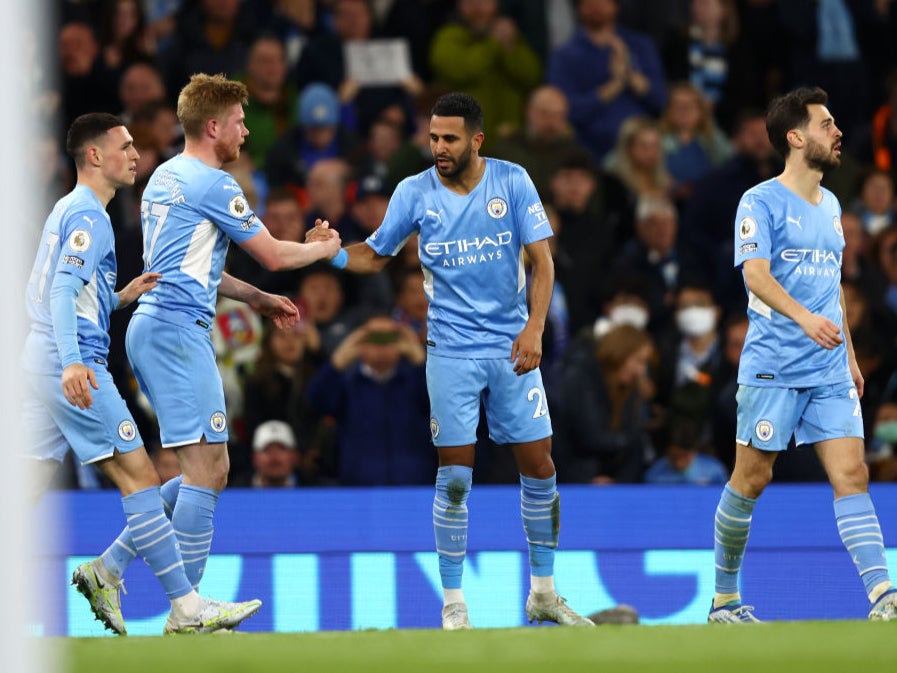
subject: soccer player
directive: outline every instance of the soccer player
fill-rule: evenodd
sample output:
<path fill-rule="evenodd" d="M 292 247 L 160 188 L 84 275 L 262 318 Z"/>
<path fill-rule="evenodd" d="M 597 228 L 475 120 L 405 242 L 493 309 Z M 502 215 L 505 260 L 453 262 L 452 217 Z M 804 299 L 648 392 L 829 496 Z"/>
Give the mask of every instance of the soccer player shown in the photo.
<path fill-rule="evenodd" d="M 162 490 L 191 585 L 198 588 L 208 557 L 213 533 L 213 515 L 220 491 L 225 487 L 228 472 L 227 423 L 223 388 L 210 335 L 218 294 L 247 303 L 281 327 L 290 327 L 298 318 L 298 309 L 286 298 L 264 292 L 223 272 L 227 248 L 231 239 L 269 270 L 293 269 L 333 257 L 339 250 L 339 236 L 311 244 L 275 240 L 251 209 L 242 189 L 220 166 L 239 157 L 240 148 L 249 132 L 243 123 L 247 92 L 245 85 L 218 75 L 195 74 L 180 93 L 176 110 L 185 135 L 185 151 L 160 165 L 150 178 L 141 200 L 144 269 L 162 274 L 153 292 L 142 296 L 125 334 L 127 353 L 141 390 L 146 394 L 158 418 L 162 445 L 176 450 L 183 474 L 163 485 Z M 125 529 L 97 561 L 111 577 L 119 579 L 136 553 L 135 542 Z"/>
<path fill-rule="evenodd" d="M 171 525 L 164 513 L 158 477 L 131 416 L 107 369 L 109 314 L 157 286 L 161 276 L 155 272 L 146 272 L 115 293 L 116 263 L 112 225 L 105 209 L 118 188 L 135 183 L 137 155 L 131 136 L 120 118 L 104 113 L 90 113 L 74 119 L 67 136 L 67 150 L 76 163 L 77 183 L 73 191 L 58 201 L 45 224 L 26 293 L 30 327 L 22 357 L 28 386 L 25 398 L 25 424 L 34 435 L 33 457 L 40 459 L 40 477 L 49 478 L 70 447 L 84 464 L 95 463 L 120 489 L 129 532 L 134 531 L 133 551 L 140 554 L 158 577 L 172 604 L 165 632 L 172 633 L 204 632 L 233 627 L 258 610 L 262 602 L 226 603 L 202 599 L 189 582 Z M 95 563 L 85 563 L 76 569 L 72 583 L 90 600 L 92 609 L 105 626 L 122 635 L 126 633 L 117 598 L 119 582 Z"/>
<path fill-rule="evenodd" d="M 555 591 L 553 569 L 559 529 L 559 499 L 551 450 L 551 423 L 539 366 L 542 355 L 542 337 L 554 281 L 554 269 L 547 239 L 553 233 L 531 179 L 519 165 L 478 156 L 484 139 L 482 109 L 474 97 L 452 92 L 438 99 L 431 113 L 429 136 L 435 166 L 400 183 L 391 199 L 382 225 L 364 241 L 346 248 L 331 262 L 352 272 L 371 273 L 381 270 L 413 233 L 420 233 L 419 248 L 429 302 L 426 376 L 431 408 L 431 434 L 439 456 L 433 519 L 444 598 L 442 628 L 450 630 L 471 628 L 461 583 L 468 528 L 467 498 L 471 488 L 477 425 L 481 399 L 484 403 L 491 436 L 497 443 L 510 444 L 521 475 L 521 509 L 531 565 L 531 590 L 526 605 L 527 619 L 571 625 L 593 625 L 589 620 L 575 613 Z M 305 240 L 327 238 L 328 223 L 318 221 Z M 523 258 L 524 250 L 532 265 L 529 312 Z"/>
<path fill-rule="evenodd" d="M 825 172 L 839 166 L 842 134 L 826 106 L 827 94 L 819 88 L 800 88 L 771 102 L 766 121 L 770 141 L 786 161 L 783 173 L 746 191 L 738 206 L 735 225 L 735 266 L 741 267 L 748 296 L 749 327 L 738 369 L 736 461 L 729 483 L 724 488 L 715 516 L 715 594 L 708 622 L 756 622 L 751 606 L 742 605 L 738 580 L 755 502 L 772 478 L 774 462 L 793 434 L 798 445 L 812 442 L 834 490 L 834 513 L 841 538 L 856 566 L 871 604 L 869 620 L 897 620 L 897 592 L 889 579 L 881 530 L 868 490 L 868 473 L 865 465 L 861 404 L 863 379 L 855 357 L 846 320 L 841 280 L 841 256 L 844 245 L 838 198 L 819 184 Z"/>

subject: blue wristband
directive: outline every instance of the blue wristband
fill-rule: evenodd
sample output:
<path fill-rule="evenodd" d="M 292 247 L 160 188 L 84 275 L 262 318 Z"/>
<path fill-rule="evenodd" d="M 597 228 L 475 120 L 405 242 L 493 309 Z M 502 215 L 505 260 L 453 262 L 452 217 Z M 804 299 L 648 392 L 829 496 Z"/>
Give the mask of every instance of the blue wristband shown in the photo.
<path fill-rule="evenodd" d="M 334 258 L 330 260 L 330 264 L 335 267 L 341 269 L 345 268 L 347 264 L 349 258 L 348 254 L 345 249 L 341 248 L 337 254 Z"/>

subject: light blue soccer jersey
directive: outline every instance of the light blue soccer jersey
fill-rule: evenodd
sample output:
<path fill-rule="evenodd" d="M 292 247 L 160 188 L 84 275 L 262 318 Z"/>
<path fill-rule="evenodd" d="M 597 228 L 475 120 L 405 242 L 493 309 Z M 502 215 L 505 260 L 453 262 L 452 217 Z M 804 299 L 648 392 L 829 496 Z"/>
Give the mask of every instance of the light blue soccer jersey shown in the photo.
<path fill-rule="evenodd" d="M 735 266 L 739 267 L 747 260 L 757 258 L 770 259 L 771 274 L 794 299 L 810 311 L 825 316 L 843 329 L 843 319 L 840 303 L 841 264 L 844 241 L 840 218 L 841 208 L 835 195 L 823 188 L 821 204 L 814 206 L 787 188 L 777 179 L 770 179 L 745 192 L 738 207 L 735 224 Z M 738 384 L 752 386 L 807 387 L 851 381 L 845 344 L 830 351 L 819 346 L 807 336 L 796 322 L 773 310 L 752 293 L 748 292 L 749 327 L 739 365 Z"/>
<path fill-rule="evenodd" d="M 179 322 L 198 322 L 206 326 L 211 325 L 229 241 L 243 242 L 261 231 L 263 224 L 252 211 L 241 187 L 228 173 L 208 166 L 198 159 L 178 155 L 162 164 L 154 171 L 144 192 L 141 207 L 144 270 L 162 273 L 162 277 L 154 290 L 141 296 L 137 311 Z"/>
<path fill-rule="evenodd" d="M 395 190 L 382 224 L 365 242 L 376 252 L 385 256 L 395 255 L 413 233 L 419 232 L 419 253 L 425 277 L 425 290 L 430 303 L 428 314 L 428 346 L 432 352 L 448 357 L 469 358 L 509 358 L 513 341 L 525 325 L 528 315 L 522 246 L 552 236 L 552 231 L 533 183 L 524 170 L 516 164 L 488 158 L 482 179 L 469 195 L 460 195 L 447 189 L 440 181 L 434 167 L 402 181 Z"/>
<path fill-rule="evenodd" d="M 22 357 L 24 369 L 37 373 L 62 375 L 62 367 L 54 335 L 50 304 L 50 292 L 56 274 L 65 273 L 78 277 L 86 283 L 79 295 L 76 304 L 78 344 L 83 362 L 97 361 L 105 365 L 109 344 L 109 316 L 116 302 L 114 297 L 117 269 L 114 247 L 114 237 L 109 215 L 90 188 L 79 184 L 73 191 L 58 201 L 45 222 L 39 246 L 26 290 L 26 299 L 30 328 Z"/>

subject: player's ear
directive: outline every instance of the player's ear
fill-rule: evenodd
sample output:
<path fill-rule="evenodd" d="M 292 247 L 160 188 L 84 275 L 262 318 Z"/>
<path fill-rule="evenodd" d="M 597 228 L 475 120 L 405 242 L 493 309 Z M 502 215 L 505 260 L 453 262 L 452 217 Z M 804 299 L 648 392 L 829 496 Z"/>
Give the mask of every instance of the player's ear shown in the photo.
<path fill-rule="evenodd" d="M 481 131 L 473 135 L 472 140 L 472 149 L 479 151 L 484 141 L 484 133 Z"/>
<path fill-rule="evenodd" d="M 804 139 L 802 134 L 799 129 L 792 129 L 785 135 L 790 144 L 798 148 L 802 147 L 804 143 Z"/>

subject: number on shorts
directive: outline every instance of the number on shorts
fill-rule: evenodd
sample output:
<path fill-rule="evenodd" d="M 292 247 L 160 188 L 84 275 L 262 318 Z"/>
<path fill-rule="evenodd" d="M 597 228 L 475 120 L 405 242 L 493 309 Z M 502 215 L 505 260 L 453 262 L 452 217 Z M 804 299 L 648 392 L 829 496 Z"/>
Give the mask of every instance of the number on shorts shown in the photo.
<path fill-rule="evenodd" d="M 170 209 L 168 205 L 156 203 L 151 204 L 147 201 L 142 201 L 141 206 L 141 212 L 143 223 L 143 232 L 144 264 L 146 269 L 151 268 L 153 250 L 168 214 Z M 151 218 L 155 218 L 154 222 Z"/>
<path fill-rule="evenodd" d="M 849 399 L 856 400 L 855 408 L 853 412 L 853 416 L 858 417 L 862 416 L 861 404 L 858 398 L 858 394 L 856 388 L 851 388 L 849 392 Z"/>
<path fill-rule="evenodd" d="M 527 398 L 530 402 L 537 400 L 534 412 L 532 418 L 537 419 L 544 416 L 548 413 L 548 410 L 544 400 L 544 394 L 539 388 L 535 387 L 529 390 L 527 394 Z"/>

